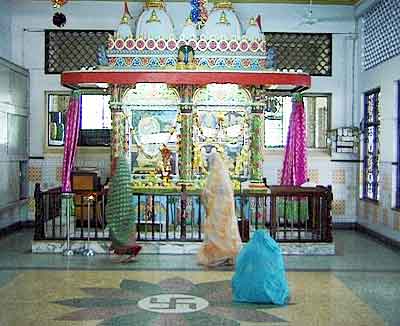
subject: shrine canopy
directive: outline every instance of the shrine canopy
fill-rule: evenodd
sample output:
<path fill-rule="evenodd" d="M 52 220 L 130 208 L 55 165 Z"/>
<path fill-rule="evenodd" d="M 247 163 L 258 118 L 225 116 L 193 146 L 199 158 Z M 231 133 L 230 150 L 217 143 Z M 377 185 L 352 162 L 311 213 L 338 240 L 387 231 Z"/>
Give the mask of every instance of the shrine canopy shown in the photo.
<path fill-rule="evenodd" d="M 96 70 L 91 71 L 71 71 L 63 72 L 61 76 L 61 82 L 63 86 L 73 89 L 82 89 L 105 88 L 111 85 L 133 85 L 137 83 L 165 83 L 175 85 L 196 85 L 200 86 L 214 83 L 219 84 L 224 84 L 228 83 L 246 86 L 262 86 L 272 91 L 285 92 L 300 92 L 309 88 L 311 84 L 311 76 L 305 73 L 293 72 L 250 71 L 182 71 L 178 70 L 164 71 L 146 71 Z"/>
<path fill-rule="evenodd" d="M 310 76 L 297 67 L 285 66 L 278 67 L 279 55 L 284 57 L 285 53 L 280 53 L 273 47 L 268 47 L 260 25 L 255 17 L 251 17 L 247 25 L 241 21 L 230 0 L 215 0 L 213 8 L 201 21 L 191 12 L 187 13 L 189 17 L 182 28 L 182 32 L 178 35 L 164 0 L 145 0 L 143 10 L 138 19 L 135 30 L 131 29 L 132 18 L 126 0 L 121 21 L 114 35 L 109 35 L 107 43 L 99 46 L 96 53 L 97 65 L 93 67 L 85 67 L 78 71 L 70 71 L 62 73 L 61 80 L 62 85 L 74 89 L 106 88 L 112 85 L 134 85 L 138 83 L 165 83 L 171 85 L 190 85 L 203 86 L 209 84 L 234 84 L 247 87 L 256 86 L 264 90 L 288 93 L 299 92 L 309 88 L 311 83 Z M 243 31 L 242 26 L 247 26 Z"/>

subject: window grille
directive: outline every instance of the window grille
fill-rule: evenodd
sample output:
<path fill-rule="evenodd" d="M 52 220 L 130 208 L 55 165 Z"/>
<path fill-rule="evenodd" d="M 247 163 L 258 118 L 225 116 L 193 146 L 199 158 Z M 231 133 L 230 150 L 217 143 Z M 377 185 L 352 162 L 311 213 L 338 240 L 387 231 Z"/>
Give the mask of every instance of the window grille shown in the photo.
<path fill-rule="evenodd" d="M 379 147 L 379 134 L 380 118 L 379 114 L 380 102 L 380 90 L 376 89 L 364 94 L 364 116 L 362 129 L 364 142 L 363 151 L 363 198 L 367 199 L 378 200 L 379 198 L 379 158 L 380 154 Z"/>
<path fill-rule="evenodd" d="M 265 36 L 267 49 L 271 47 L 275 48 L 277 55 L 277 69 L 293 69 L 297 70 L 300 69 L 313 76 L 331 76 L 332 72 L 332 34 L 302 33 L 265 33 Z"/>
<path fill-rule="evenodd" d="M 283 148 L 286 144 L 286 140 L 289 124 L 290 115 L 292 111 L 292 98 L 289 96 L 269 96 L 266 98 L 265 121 L 265 146 L 268 148 Z M 329 126 L 330 95 L 324 95 L 304 95 L 303 98 L 306 118 L 307 138 L 307 148 L 323 149 L 327 149 L 327 133 Z"/>
<path fill-rule="evenodd" d="M 112 35 L 113 31 L 109 30 L 45 30 L 45 74 L 59 74 L 64 71 L 79 70 L 83 67 L 97 66 L 96 57 L 97 50 L 100 45 L 106 45 L 110 32 Z"/>
<path fill-rule="evenodd" d="M 368 70 L 400 54 L 400 26 L 399 22 L 400 12 L 400 1 L 388 0 L 381 0 L 371 7 L 362 18 L 363 53 L 364 61 L 364 69 Z"/>

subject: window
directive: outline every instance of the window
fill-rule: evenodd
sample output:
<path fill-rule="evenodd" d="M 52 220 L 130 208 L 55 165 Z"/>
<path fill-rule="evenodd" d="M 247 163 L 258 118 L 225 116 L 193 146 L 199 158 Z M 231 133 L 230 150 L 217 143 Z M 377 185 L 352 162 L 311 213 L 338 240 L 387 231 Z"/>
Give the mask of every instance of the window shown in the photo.
<path fill-rule="evenodd" d="M 96 55 L 99 47 L 106 44 L 109 36 L 114 31 L 110 30 L 45 30 L 45 74 L 59 74 L 65 71 L 74 70 L 78 70 L 86 66 L 88 67 L 97 65 Z"/>
<path fill-rule="evenodd" d="M 327 135 L 329 120 L 328 121 L 331 96 L 326 94 L 320 94 L 318 95 L 306 95 L 303 97 L 306 116 L 307 134 L 307 144 L 308 148 L 323 149 L 327 149 Z M 269 148 L 281 148 L 285 147 L 290 115 L 292 110 L 292 101 L 290 96 L 271 96 L 267 98 L 267 104 L 265 112 L 265 146 Z"/>
<path fill-rule="evenodd" d="M 110 95 L 82 95 L 82 102 L 81 129 L 111 129 L 111 111 L 109 108 Z"/>
<path fill-rule="evenodd" d="M 364 94 L 364 116 L 362 129 L 364 142 L 363 149 L 363 198 L 366 199 L 379 200 L 379 183 L 378 185 L 379 177 L 379 131 L 380 119 L 379 115 L 380 101 L 380 89 L 376 89 Z"/>
<path fill-rule="evenodd" d="M 109 108 L 109 104 L 110 96 L 101 94 L 82 94 L 81 116 L 79 137 L 78 142 L 78 146 L 109 146 L 111 135 L 111 112 Z M 64 142 L 66 122 L 66 113 L 69 101 L 69 93 L 55 92 L 47 93 L 47 112 L 48 120 L 47 147 L 63 146 Z"/>
<path fill-rule="evenodd" d="M 400 209 L 400 80 L 398 81 L 397 82 L 397 131 L 397 162 L 396 191 L 396 207 Z"/>
<path fill-rule="evenodd" d="M 362 15 L 362 35 L 363 65 L 365 70 L 370 69 L 400 54 L 400 38 L 399 27 L 400 1 L 386 0 L 381 0 L 376 2 Z"/>
<path fill-rule="evenodd" d="M 265 33 L 265 37 L 267 49 L 274 48 L 276 52 L 276 68 L 283 70 L 284 69 L 288 70 L 292 69 L 296 70 L 300 69 L 308 73 L 313 76 L 331 76 L 332 70 L 332 34 L 308 33 L 291 33 L 269 32 Z"/>

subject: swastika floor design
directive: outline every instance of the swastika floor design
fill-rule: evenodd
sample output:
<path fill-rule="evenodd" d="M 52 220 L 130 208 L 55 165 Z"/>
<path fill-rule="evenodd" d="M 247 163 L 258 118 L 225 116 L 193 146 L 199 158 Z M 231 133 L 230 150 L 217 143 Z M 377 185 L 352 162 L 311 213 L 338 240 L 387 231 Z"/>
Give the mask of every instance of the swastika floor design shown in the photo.
<path fill-rule="evenodd" d="M 232 303 L 230 286 L 231 272 L 155 272 L 135 271 L 131 272 L 111 271 L 98 272 L 84 271 L 26 271 L 18 273 L 8 285 L 0 289 L 0 325 L 103 325 L 112 326 L 121 325 L 148 326 L 155 325 L 159 326 L 240 325 L 302 325 L 306 326 L 333 325 L 384 325 L 383 320 L 330 272 L 289 272 L 288 276 L 292 291 L 291 303 L 285 307 Z"/>
<path fill-rule="evenodd" d="M 140 255 L 138 262 L 126 265 L 116 264 L 107 256 L 84 257 L 80 256 L 66 257 L 59 255 L 32 254 L 28 251 L 32 234 L 26 231 L 0 239 L 0 326 L 95 326 L 270 326 L 400 326 L 398 308 L 400 301 L 400 253 L 386 247 L 363 235 L 348 231 L 335 233 L 336 241 L 340 245 L 335 256 L 308 257 L 294 256 L 285 257 L 291 294 L 290 304 L 283 307 L 269 305 L 233 304 L 230 281 L 234 272 L 226 269 L 206 270 L 197 265 L 194 256 L 154 255 Z"/>

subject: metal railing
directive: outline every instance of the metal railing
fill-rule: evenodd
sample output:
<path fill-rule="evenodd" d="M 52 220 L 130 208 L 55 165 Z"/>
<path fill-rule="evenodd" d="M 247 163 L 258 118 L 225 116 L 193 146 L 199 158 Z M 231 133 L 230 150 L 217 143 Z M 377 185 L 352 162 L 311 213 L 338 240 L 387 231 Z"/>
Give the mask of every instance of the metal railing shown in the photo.
<path fill-rule="evenodd" d="M 331 212 L 332 190 L 330 186 L 305 187 L 271 186 L 267 189 L 263 188 L 248 188 L 235 193 L 235 208 L 240 234 L 243 241 L 248 241 L 256 230 L 262 228 L 269 229 L 272 237 L 279 242 L 332 242 Z M 136 223 L 138 241 L 202 241 L 204 236 L 202 228 L 205 218 L 205 208 L 200 198 L 200 192 L 187 190 L 185 186 L 178 191 L 166 192 L 162 189 L 148 189 L 141 191 L 133 191 L 132 198 L 134 209 L 134 219 Z M 109 233 L 107 227 L 106 205 L 107 195 L 105 191 L 96 192 L 75 192 L 73 215 L 70 226 L 70 240 L 109 240 Z M 41 191 L 38 183 L 35 189 L 36 210 L 35 215 L 35 240 L 47 240 L 66 239 L 66 222 L 61 219 L 61 190 L 57 188 Z M 93 197 L 88 201 L 89 195 Z"/>

